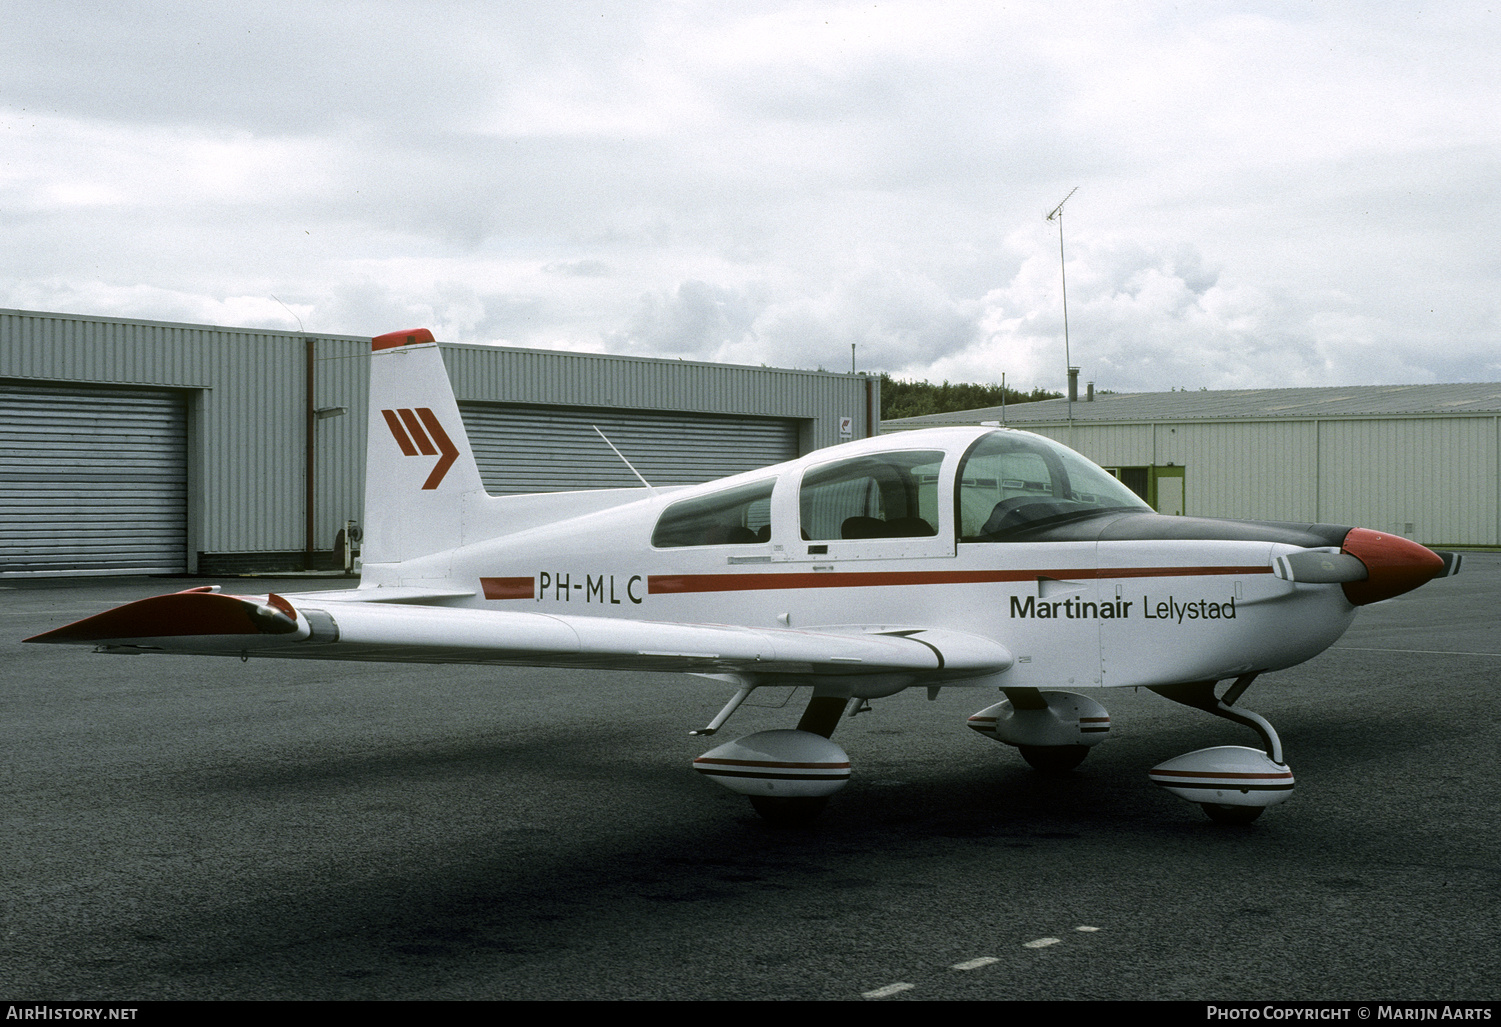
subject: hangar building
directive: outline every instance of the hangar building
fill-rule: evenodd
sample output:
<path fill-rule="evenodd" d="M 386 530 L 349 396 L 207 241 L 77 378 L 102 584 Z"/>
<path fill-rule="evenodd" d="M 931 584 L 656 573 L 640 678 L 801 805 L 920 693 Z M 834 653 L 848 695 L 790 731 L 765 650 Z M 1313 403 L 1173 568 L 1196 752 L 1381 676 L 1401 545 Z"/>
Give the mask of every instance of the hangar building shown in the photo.
<path fill-rule="evenodd" d="M 1486 547 L 1501 545 L 1501 383 L 1212 391 L 1097 395 L 1091 400 L 1053 400 L 885 421 L 882 432 L 946 425 L 1000 422 L 1061 441 L 1113 472 L 1161 512 L 1199 516 L 1344 524 L 1391 532 L 1433 546 Z"/>
<path fill-rule="evenodd" d="M 336 542 L 347 522 L 361 522 L 370 338 L 255 330 L 0 309 L 0 574 L 276 572 L 336 566 Z M 763 466 L 874 432 L 879 416 L 879 379 L 868 376 L 485 346 L 441 345 L 486 487 L 495 494 L 639 485 L 634 475 L 592 429 L 596 425 L 654 486 L 689 484 Z"/>

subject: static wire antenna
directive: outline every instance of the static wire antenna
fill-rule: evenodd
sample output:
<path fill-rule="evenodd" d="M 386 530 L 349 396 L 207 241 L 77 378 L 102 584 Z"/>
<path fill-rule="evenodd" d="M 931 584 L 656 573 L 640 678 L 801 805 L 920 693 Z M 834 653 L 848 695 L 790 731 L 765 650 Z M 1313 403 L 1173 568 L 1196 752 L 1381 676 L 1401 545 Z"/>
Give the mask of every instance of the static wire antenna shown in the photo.
<path fill-rule="evenodd" d="M 1066 197 L 1045 217 L 1047 221 L 1058 221 L 1060 250 L 1060 273 L 1061 277 L 1065 342 L 1066 383 L 1072 367 L 1070 356 L 1066 299 L 1066 274 L 1064 258 L 1063 215 L 1063 207 L 1077 190 L 1075 186 Z M 1068 420 L 1072 422 L 1072 397 L 1066 390 L 1065 395 L 1068 396 Z"/>
<path fill-rule="evenodd" d="M 654 488 L 597 426 L 591 424 L 591 427 L 642 483 L 650 492 L 656 493 Z"/>
<path fill-rule="evenodd" d="M 272 298 L 276 300 L 299 324 L 299 334 L 306 334 L 303 324 L 299 315 L 295 314 L 286 304 L 272 293 Z"/>

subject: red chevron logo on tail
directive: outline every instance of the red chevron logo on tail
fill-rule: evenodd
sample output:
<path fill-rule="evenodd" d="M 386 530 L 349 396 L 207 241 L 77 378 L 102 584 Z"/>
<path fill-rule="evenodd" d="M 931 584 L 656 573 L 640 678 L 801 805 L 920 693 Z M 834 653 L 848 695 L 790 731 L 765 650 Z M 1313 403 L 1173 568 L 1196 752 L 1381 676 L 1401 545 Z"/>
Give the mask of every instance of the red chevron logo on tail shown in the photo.
<path fill-rule="evenodd" d="M 441 456 L 422 487 L 424 491 L 436 489 L 459 455 L 459 451 L 453 443 L 430 408 L 383 409 L 381 413 L 404 456 Z"/>

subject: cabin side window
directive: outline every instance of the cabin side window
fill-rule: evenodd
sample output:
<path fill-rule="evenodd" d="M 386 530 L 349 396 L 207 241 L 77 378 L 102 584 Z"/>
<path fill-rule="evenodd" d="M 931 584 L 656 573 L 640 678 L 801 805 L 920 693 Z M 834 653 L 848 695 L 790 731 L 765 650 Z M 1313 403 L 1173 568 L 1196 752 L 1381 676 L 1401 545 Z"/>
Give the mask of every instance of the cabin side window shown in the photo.
<path fill-rule="evenodd" d="M 770 507 L 775 478 L 738 487 L 714 494 L 684 500 L 667 507 L 656 524 L 651 540 L 653 547 L 664 548 L 760 543 L 770 539 Z"/>
<path fill-rule="evenodd" d="M 942 451 L 918 451 L 881 454 L 854 458 L 810 470 L 801 481 L 800 504 L 802 538 L 812 541 L 827 540 L 925 537 L 935 536 L 938 523 L 938 477 L 943 455 Z"/>

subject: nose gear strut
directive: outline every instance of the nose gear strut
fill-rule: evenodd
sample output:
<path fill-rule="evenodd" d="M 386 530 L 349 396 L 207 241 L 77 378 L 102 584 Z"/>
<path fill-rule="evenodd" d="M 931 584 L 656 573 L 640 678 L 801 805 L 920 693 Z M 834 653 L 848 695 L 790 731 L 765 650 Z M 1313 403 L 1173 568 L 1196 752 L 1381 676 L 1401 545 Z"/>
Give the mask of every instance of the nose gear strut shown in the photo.
<path fill-rule="evenodd" d="M 1284 764 L 1280 740 L 1271 724 L 1263 717 L 1248 710 L 1232 708 L 1232 704 L 1243 694 L 1260 673 L 1256 672 L 1238 677 L 1220 699 L 1213 694 L 1217 681 L 1196 682 L 1185 684 L 1158 686 L 1150 686 L 1149 690 L 1181 704 L 1196 708 L 1250 728 L 1259 734 L 1268 756 L 1277 764 Z"/>

